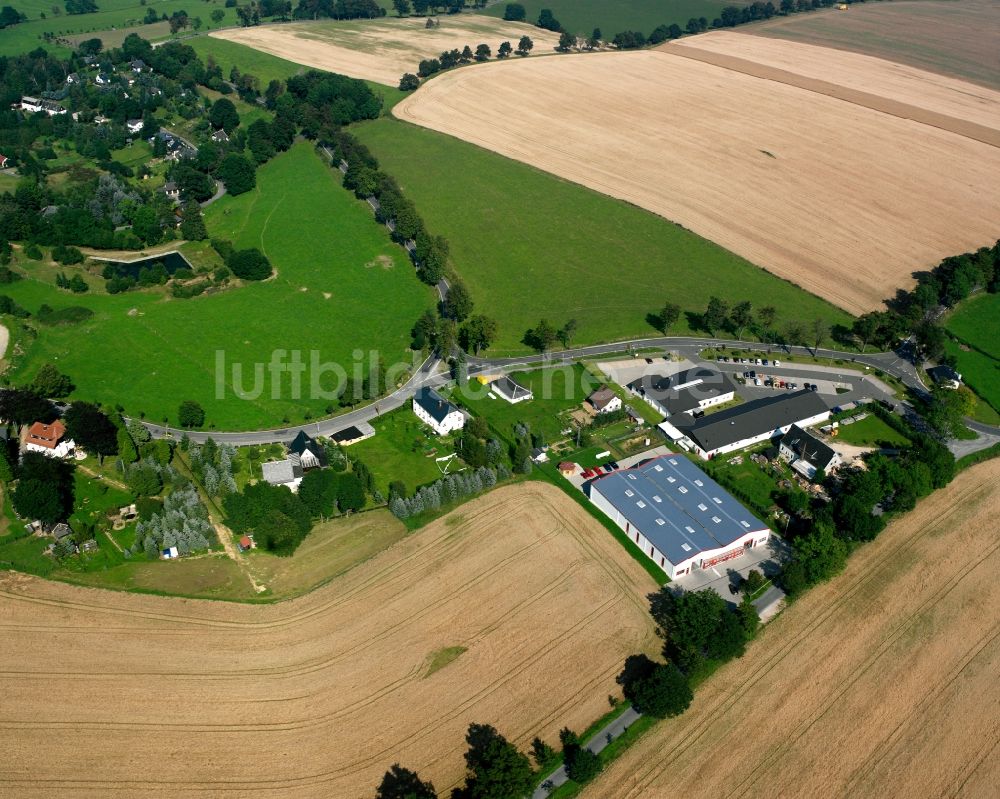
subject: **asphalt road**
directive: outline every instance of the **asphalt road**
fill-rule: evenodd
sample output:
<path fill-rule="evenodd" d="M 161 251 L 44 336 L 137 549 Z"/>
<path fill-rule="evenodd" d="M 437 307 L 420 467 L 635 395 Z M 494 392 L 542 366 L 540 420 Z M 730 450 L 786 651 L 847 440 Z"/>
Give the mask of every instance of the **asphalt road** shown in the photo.
<path fill-rule="evenodd" d="M 610 742 L 624 733 L 641 715 L 630 706 L 621 716 L 611 722 L 596 733 L 585 746 L 585 747 L 596 754 L 603 750 Z M 534 792 L 531 799 L 545 799 L 553 789 L 565 783 L 568 779 L 564 765 L 555 770 Z"/>
<path fill-rule="evenodd" d="M 862 371 L 865 365 L 881 370 L 895 377 L 920 395 L 928 393 L 913 364 L 899 354 L 891 352 L 860 354 L 827 349 L 812 350 L 805 347 L 764 346 L 759 344 L 729 340 L 686 337 L 658 337 L 575 348 L 564 351 L 511 358 L 469 358 L 469 374 L 516 371 L 519 367 L 557 365 L 592 356 L 652 350 L 674 353 L 696 362 L 700 361 L 699 352 L 707 347 L 722 347 L 775 354 L 779 356 L 792 354 L 845 360 L 844 366 L 831 366 L 825 379 L 835 379 L 846 370 Z M 209 436 L 219 443 L 246 446 L 290 441 L 302 430 L 311 435 L 330 436 L 361 421 L 370 422 L 382 414 L 400 407 L 422 386 L 444 386 L 452 380 L 440 360 L 431 355 L 418 369 L 409 381 L 391 394 L 371 404 L 334 417 L 305 424 L 246 432 L 200 431 L 187 432 L 191 441 L 202 444 Z M 865 380 L 863 388 L 855 386 L 850 394 L 835 395 L 837 405 L 862 397 L 892 401 L 899 412 L 912 412 L 908 404 L 899 402 L 881 390 L 871 380 Z M 154 437 L 181 437 L 180 429 L 143 421 L 144 425 Z M 983 436 L 1000 436 L 1000 427 L 994 427 L 967 420 L 969 427 Z M 808 374 L 818 380 L 823 379 L 824 373 L 810 370 Z M 780 371 L 787 372 L 784 364 Z"/>

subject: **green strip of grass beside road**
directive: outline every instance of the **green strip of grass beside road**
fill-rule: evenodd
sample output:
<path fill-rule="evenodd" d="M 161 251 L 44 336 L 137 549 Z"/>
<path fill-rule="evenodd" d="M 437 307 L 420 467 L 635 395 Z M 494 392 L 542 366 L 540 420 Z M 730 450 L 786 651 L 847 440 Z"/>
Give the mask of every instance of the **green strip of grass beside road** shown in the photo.
<path fill-rule="evenodd" d="M 858 446 L 876 446 L 899 447 L 906 446 L 910 443 L 908 439 L 885 423 L 881 418 L 873 414 L 866 418 L 848 425 L 841 424 L 838 430 L 837 441 Z"/>
<path fill-rule="evenodd" d="M 579 323 L 574 341 L 577 345 L 657 334 L 645 317 L 668 301 L 700 314 L 713 294 L 734 304 L 747 299 L 756 307 L 771 305 L 778 309 L 779 321 L 824 319 L 833 324 L 849 324 L 851 318 L 839 309 L 710 242 L 658 216 L 451 137 L 388 118 L 353 125 L 351 129 L 369 147 L 416 205 L 431 231 L 443 235 L 450 241 L 453 266 L 469 287 L 478 310 L 498 320 L 500 331 L 491 354 L 525 353 L 521 338 L 543 317 L 558 327 L 572 317 Z M 684 315 L 670 332 L 680 336 L 694 331 Z"/>

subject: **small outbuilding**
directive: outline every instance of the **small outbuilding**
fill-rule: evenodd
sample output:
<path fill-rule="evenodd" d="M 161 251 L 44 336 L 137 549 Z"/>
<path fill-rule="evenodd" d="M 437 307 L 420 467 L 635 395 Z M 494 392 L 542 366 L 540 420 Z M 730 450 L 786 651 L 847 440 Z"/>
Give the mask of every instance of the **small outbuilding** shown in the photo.
<path fill-rule="evenodd" d="M 162 550 L 162 559 L 175 559 L 179 557 L 179 552 L 177 546 L 172 546 Z"/>
<path fill-rule="evenodd" d="M 341 446 L 349 446 L 369 438 L 375 435 L 375 429 L 369 424 L 365 422 L 359 422 L 358 424 L 350 426 L 333 434 L 331 439 Z"/>
<path fill-rule="evenodd" d="M 565 461 L 558 464 L 558 470 L 562 476 L 567 477 L 572 476 L 577 471 L 577 465 L 572 462 Z"/>
<path fill-rule="evenodd" d="M 529 401 L 533 399 L 533 393 L 528 389 L 518 384 L 509 377 L 504 376 L 493 381 L 489 386 L 492 391 L 511 404 L 516 404 L 525 401 Z"/>

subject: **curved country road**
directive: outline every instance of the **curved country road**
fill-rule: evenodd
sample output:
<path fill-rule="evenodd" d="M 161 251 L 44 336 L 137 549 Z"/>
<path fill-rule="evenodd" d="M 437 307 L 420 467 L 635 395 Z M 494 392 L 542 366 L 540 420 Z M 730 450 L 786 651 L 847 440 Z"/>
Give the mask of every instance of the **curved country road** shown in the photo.
<path fill-rule="evenodd" d="M 656 337 L 579 347 L 557 352 L 506 358 L 469 358 L 469 375 L 512 371 L 529 366 L 557 365 L 586 357 L 651 349 L 669 350 L 694 360 L 698 360 L 698 353 L 705 348 L 723 346 L 730 348 L 840 359 L 852 364 L 872 367 L 892 375 L 921 396 L 928 392 L 913 364 L 899 353 L 885 352 L 861 354 L 821 348 L 814 350 L 808 347 L 776 345 L 766 346 L 759 343 L 710 338 L 682 337 Z M 450 374 L 441 370 L 442 362 L 433 355 L 425 360 L 404 385 L 378 401 L 337 416 L 300 425 L 248 432 L 186 431 L 192 442 L 201 443 L 211 436 L 216 442 L 242 446 L 291 441 L 301 430 L 313 436 L 330 436 L 360 422 L 369 422 L 384 413 L 398 408 L 411 399 L 417 389 L 426 386 L 436 387 L 451 383 Z M 143 421 L 144 425 L 154 437 L 178 437 L 184 430 Z M 1000 436 L 1000 428 L 966 419 L 968 427 L 978 433 L 988 436 Z"/>

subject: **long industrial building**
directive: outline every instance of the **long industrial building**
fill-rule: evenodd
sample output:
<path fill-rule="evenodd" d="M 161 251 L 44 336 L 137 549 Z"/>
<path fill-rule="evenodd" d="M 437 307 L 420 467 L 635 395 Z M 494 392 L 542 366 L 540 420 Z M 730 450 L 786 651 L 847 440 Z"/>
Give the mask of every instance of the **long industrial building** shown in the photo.
<path fill-rule="evenodd" d="M 768 542 L 771 530 L 686 457 L 678 455 L 656 457 L 632 468 L 614 471 L 591 482 L 588 487 L 591 501 L 619 526 L 653 562 L 662 568 L 671 579 L 683 576 L 696 569 L 706 569 L 740 556 L 747 550 Z"/>
<path fill-rule="evenodd" d="M 684 415 L 667 419 L 658 426 L 680 446 L 707 460 L 715 456 L 738 450 L 775 438 L 788 432 L 794 424 L 802 429 L 830 418 L 830 410 L 818 394 L 809 390 L 801 390 L 780 397 L 759 399 L 697 419 Z"/>

